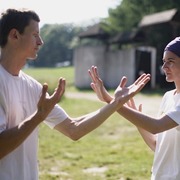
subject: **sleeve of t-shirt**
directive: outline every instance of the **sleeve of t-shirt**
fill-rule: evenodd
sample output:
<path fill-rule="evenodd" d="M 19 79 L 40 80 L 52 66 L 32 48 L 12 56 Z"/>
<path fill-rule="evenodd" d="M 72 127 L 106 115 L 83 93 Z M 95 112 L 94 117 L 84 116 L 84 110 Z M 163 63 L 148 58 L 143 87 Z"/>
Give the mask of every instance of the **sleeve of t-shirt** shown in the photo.
<path fill-rule="evenodd" d="M 176 106 L 175 107 L 170 110 L 172 111 L 167 112 L 166 115 L 167 115 L 178 124 L 180 124 L 180 105 Z"/>
<path fill-rule="evenodd" d="M 46 124 L 52 129 L 58 124 L 64 121 L 68 116 L 66 112 L 65 112 L 57 103 L 51 112 L 45 120 L 44 123 Z"/>

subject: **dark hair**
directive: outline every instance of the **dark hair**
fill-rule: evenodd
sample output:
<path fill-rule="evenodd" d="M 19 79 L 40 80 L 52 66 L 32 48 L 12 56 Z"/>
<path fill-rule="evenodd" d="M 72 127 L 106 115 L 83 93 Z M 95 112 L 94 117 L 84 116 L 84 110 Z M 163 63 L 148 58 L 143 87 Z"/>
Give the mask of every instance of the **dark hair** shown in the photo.
<path fill-rule="evenodd" d="M 14 28 L 20 32 L 18 33 L 22 34 L 24 31 L 25 27 L 29 25 L 30 21 L 30 20 L 34 20 L 38 22 L 40 22 L 40 18 L 39 17 L 34 11 L 26 9 L 18 9 L 20 10 L 14 9 L 7 9 L 6 11 L 1 13 L 0 24 L 0 46 L 3 47 L 5 46 L 7 42 L 7 38 L 9 34 L 10 30 Z"/>

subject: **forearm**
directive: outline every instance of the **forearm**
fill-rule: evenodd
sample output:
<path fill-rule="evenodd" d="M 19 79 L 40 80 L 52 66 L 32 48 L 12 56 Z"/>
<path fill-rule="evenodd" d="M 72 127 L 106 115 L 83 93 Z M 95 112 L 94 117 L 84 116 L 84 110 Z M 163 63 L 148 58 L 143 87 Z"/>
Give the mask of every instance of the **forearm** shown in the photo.
<path fill-rule="evenodd" d="M 115 112 L 117 111 L 117 106 L 116 102 L 112 102 L 106 105 L 102 108 L 94 112 L 80 118 L 76 118 L 71 125 L 69 129 L 71 129 L 71 139 L 76 140 L 77 140 L 84 136 L 90 132 L 95 129 L 99 126 L 108 118 Z"/>
<path fill-rule="evenodd" d="M 117 111 L 117 112 L 126 119 L 132 123 L 136 126 L 141 128 L 153 134 L 155 134 L 159 131 L 158 130 L 159 125 L 157 120 L 146 115 L 141 113 L 142 112 L 137 111 L 127 107 L 124 106 Z"/>
<path fill-rule="evenodd" d="M 4 131 L 0 134 L 0 159 L 2 158 L 15 149 L 30 135 L 35 128 L 39 125 L 42 120 L 41 118 L 42 118 L 40 114 L 36 113 L 30 117 L 22 122 L 22 123 L 15 127 Z"/>
<path fill-rule="evenodd" d="M 137 127 L 137 128 L 145 143 L 149 146 L 152 151 L 155 151 L 156 143 L 156 139 L 155 135 L 141 128 Z"/>
<path fill-rule="evenodd" d="M 129 107 L 122 106 L 121 108 L 117 110 L 118 113 L 126 119 L 132 123 L 136 126 L 141 128 L 145 130 L 146 132 L 147 130 L 150 134 L 152 133 L 156 133 L 154 132 L 158 125 L 157 121 L 153 118 L 147 116 L 143 114 L 138 111 L 131 109 L 133 108 L 127 108 Z M 106 99 L 105 103 L 109 103 L 108 99 Z M 109 99 L 111 99 L 113 98 L 109 96 Z"/>

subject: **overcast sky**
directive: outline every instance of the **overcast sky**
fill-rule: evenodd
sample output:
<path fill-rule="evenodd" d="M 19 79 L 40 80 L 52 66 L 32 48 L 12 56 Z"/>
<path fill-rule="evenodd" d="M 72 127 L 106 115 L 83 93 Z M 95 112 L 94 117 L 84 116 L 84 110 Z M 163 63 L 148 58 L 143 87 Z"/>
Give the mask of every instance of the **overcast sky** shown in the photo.
<path fill-rule="evenodd" d="M 73 23 L 77 24 L 88 21 L 93 19 L 97 19 L 107 17 L 108 15 L 108 9 L 116 7 L 117 4 L 119 4 L 120 0 L 50 0 L 52 1 L 46 0 L 42 1 L 38 0 L 0 0 L 0 11 L 2 11 L 8 8 L 23 8 L 21 7 L 29 8 L 34 10 L 39 14 L 41 21 L 40 25 L 47 24 L 52 24 L 56 23 L 60 24 L 65 23 Z"/>

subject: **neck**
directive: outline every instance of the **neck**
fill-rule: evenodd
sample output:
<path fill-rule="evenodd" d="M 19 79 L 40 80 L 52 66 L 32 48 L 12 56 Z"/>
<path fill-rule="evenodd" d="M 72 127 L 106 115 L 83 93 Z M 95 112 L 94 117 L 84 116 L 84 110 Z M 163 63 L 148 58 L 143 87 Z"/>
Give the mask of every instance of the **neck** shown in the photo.
<path fill-rule="evenodd" d="M 175 87 L 176 91 L 175 89 L 175 94 L 176 94 L 180 93 L 180 83 L 175 82 L 177 83 L 175 83 Z"/>
<path fill-rule="evenodd" d="M 20 71 L 24 66 L 26 62 L 26 58 L 25 60 L 23 55 L 22 57 L 18 52 L 17 54 L 17 50 L 13 50 L 12 48 L 5 48 L 1 49 L 0 63 L 4 68 L 8 72 L 12 75 L 14 76 L 18 76 Z"/>
<path fill-rule="evenodd" d="M 25 61 L 20 61 L 20 59 L 19 59 L 14 56 L 14 57 L 11 55 L 6 55 L 6 56 L 2 53 L 1 52 L 0 63 L 4 68 L 8 72 L 12 75 L 14 76 L 18 76 L 20 71 L 25 64 L 26 61 L 24 60 Z"/>

